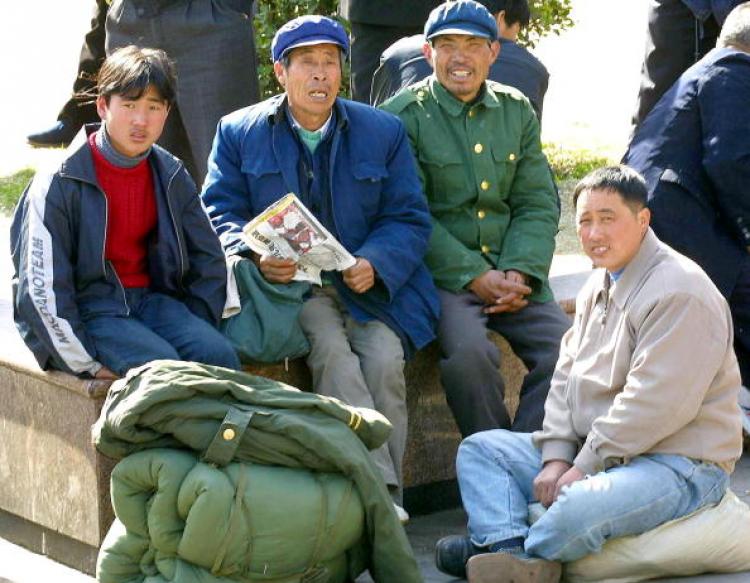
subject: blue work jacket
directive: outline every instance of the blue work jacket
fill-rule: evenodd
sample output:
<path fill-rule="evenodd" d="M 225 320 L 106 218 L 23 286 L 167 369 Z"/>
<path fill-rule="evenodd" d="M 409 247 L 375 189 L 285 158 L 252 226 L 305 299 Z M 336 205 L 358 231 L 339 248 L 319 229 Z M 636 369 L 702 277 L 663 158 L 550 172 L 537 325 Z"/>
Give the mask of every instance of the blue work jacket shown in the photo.
<path fill-rule="evenodd" d="M 398 118 L 365 105 L 338 98 L 335 103 L 336 112 L 329 163 L 330 200 L 335 227 L 342 245 L 355 256 L 366 258 L 377 272 L 376 285 L 363 294 L 356 294 L 346 286 L 339 273 L 333 274 L 333 284 L 354 316 L 361 310 L 384 322 L 400 336 L 407 354 L 414 348 L 421 348 L 432 340 L 439 312 L 439 302 L 435 286 L 423 260 L 431 230 L 431 219 L 404 128 Z M 287 111 L 285 95 L 278 95 L 258 104 L 233 112 L 220 121 L 210 156 L 202 198 L 227 254 L 246 253 L 249 249 L 241 237 L 242 226 L 288 192 L 300 193 L 298 166 L 300 149 L 295 135 L 286 118 Z"/>

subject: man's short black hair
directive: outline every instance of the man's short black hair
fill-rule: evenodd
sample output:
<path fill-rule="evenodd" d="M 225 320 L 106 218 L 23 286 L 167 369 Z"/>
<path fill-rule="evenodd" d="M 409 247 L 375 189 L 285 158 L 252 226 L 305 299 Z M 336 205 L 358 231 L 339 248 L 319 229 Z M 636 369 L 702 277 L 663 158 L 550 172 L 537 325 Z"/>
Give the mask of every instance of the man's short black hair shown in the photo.
<path fill-rule="evenodd" d="M 648 192 L 645 180 L 638 172 L 625 165 L 617 165 L 596 169 L 588 174 L 576 185 L 573 195 L 573 207 L 577 205 L 578 198 L 584 191 L 603 190 L 613 191 L 619 194 L 625 204 L 635 212 L 639 211 L 647 205 Z"/>
<path fill-rule="evenodd" d="M 100 69 L 97 80 L 97 92 L 99 96 L 103 96 L 108 103 L 111 95 L 118 95 L 133 99 L 138 99 L 151 87 L 171 106 L 175 100 L 175 92 L 176 76 L 173 64 L 163 50 L 150 48 L 142 48 L 131 45 L 114 51 L 105 61 Z"/>
<path fill-rule="evenodd" d="M 529 4 L 527 0 L 479 0 L 495 17 L 500 11 L 505 10 L 505 20 L 507 25 L 511 26 L 518 22 L 520 23 L 521 29 L 529 25 L 531 14 Z"/>

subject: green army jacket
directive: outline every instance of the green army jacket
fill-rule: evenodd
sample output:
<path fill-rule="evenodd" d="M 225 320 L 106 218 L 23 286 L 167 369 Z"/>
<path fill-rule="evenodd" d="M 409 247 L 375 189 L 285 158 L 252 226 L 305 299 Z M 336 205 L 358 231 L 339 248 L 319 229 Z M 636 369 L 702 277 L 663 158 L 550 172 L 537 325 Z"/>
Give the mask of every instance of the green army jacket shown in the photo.
<path fill-rule="evenodd" d="M 547 160 L 541 150 L 539 123 L 527 99 L 515 89 L 488 80 L 479 99 L 469 105 L 457 100 L 432 76 L 407 88 L 383 104 L 382 108 L 399 116 L 405 124 L 418 164 L 420 175 L 433 218 L 433 232 L 425 260 L 438 286 L 451 291 L 459 291 L 475 278 L 490 269 L 516 270 L 529 276 L 533 292 L 529 299 L 540 303 L 553 299 L 548 283 L 548 273 L 553 253 L 559 218 L 559 201 Z"/>

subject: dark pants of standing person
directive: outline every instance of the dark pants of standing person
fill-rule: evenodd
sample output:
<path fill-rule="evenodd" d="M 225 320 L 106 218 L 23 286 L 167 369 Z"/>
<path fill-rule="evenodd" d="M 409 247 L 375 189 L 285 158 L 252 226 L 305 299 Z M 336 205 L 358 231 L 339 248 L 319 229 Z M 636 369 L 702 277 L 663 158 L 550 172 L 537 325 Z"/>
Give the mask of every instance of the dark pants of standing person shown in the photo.
<path fill-rule="evenodd" d="M 438 337 L 443 355 L 441 362 L 441 379 L 449 405 L 463 437 L 485 430 L 501 428 L 524 432 L 532 432 L 541 428 L 544 415 L 544 405 L 558 357 L 562 337 L 572 324 L 554 300 L 544 303 L 531 302 L 518 312 L 488 315 L 482 311 L 484 305 L 475 294 L 468 292 L 454 293 L 439 289 L 441 304 L 441 317 L 438 329 Z M 518 409 L 512 424 L 504 403 L 505 384 L 499 370 L 500 362 L 500 349 L 488 338 L 487 329 L 497 332 L 507 340 L 514 352 L 524 363 L 529 371 L 522 384 Z"/>
<path fill-rule="evenodd" d="M 384 26 L 351 22 L 351 90 L 353 99 L 365 103 L 369 103 L 372 79 L 374 73 L 378 66 L 382 52 L 394 42 L 402 37 L 417 34 L 422 31 L 422 27 L 404 27 Z"/>
<path fill-rule="evenodd" d="M 750 254 L 743 261 L 735 287 L 729 299 L 729 304 L 733 319 L 735 340 L 734 345 L 740 368 L 743 385 L 750 388 Z"/>
<path fill-rule="evenodd" d="M 703 198 L 691 193 L 687 188 L 663 178 L 658 183 L 648 204 L 652 212 L 651 226 L 660 239 L 698 264 L 706 273 L 728 301 L 733 320 L 735 351 L 738 359 L 743 385 L 750 388 L 750 255 L 735 238 L 723 220 Z"/>
<path fill-rule="evenodd" d="M 219 121 L 224 115 L 258 101 L 259 94 L 252 20 L 253 0 L 113 0 L 107 18 L 106 50 L 109 55 L 118 48 L 132 44 L 162 49 L 175 63 L 177 75 L 176 101 L 171 110 L 159 143 L 184 162 L 199 188 L 206 174 L 208 157 Z"/>
<path fill-rule="evenodd" d="M 683 72 L 696 62 L 715 46 L 719 31 L 719 27 L 714 18 L 710 17 L 704 22 L 698 21 L 688 7 L 680 0 L 650 0 L 645 57 L 641 72 L 641 83 L 637 100 L 636 110 L 633 116 L 633 126 L 637 127 L 645 118 L 664 93 L 670 88 Z"/>
<path fill-rule="evenodd" d="M 93 97 L 95 93 L 97 75 L 100 67 L 106 56 L 104 47 L 105 41 L 105 24 L 108 5 L 107 0 L 96 0 L 96 4 L 91 20 L 91 29 L 85 36 L 80 55 L 77 76 L 73 85 L 73 94 L 63 107 L 58 116 L 58 120 L 68 119 L 77 127 L 87 123 L 91 123 L 99 121 Z M 82 94 L 93 96 L 90 98 L 75 97 Z"/>

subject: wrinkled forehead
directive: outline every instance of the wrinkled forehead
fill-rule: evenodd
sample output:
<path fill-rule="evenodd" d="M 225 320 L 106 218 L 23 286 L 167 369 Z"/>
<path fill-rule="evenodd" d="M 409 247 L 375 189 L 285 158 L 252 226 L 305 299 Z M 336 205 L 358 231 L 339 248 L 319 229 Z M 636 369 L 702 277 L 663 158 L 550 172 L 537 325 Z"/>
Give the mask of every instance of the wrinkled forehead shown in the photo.
<path fill-rule="evenodd" d="M 315 42 L 316 43 L 298 45 L 290 50 L 287 54 L 290 57 L 299 57 L 304 55 L 325 56 L 334 56 L 339 59 L 341 54 L 341 47 L 335 43 Z"/>
<path fill-rule="evenodd" d="M 476 43 L 491 44 L 491 40 L 486 37 L 460 31 L 453 31 L 448 33 L 436 35 L 431 40 L 432 44 L 436 45 L 444 43 L 469 43 L 474 44 Z"/>

